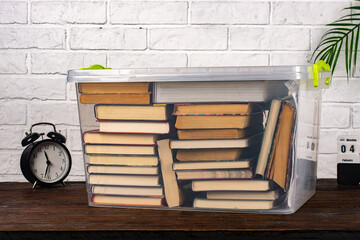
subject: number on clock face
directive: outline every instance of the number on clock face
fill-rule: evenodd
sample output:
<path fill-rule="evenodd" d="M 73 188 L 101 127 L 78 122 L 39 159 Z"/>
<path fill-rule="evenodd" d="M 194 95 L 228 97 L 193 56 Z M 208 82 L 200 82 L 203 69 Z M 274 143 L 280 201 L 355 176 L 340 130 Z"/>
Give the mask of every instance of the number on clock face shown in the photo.
<path fill-rule="evenodd" d="M 31 170 L 36 177 L 40 180 L 46 183 L 50 183 L 55 182 L 61 179 L 67 172 L 69 168 L 69 157 L 66 151 L 61 145 L 54 142 L 45 142 L 36 146 L 32 153 L 30 157 L 30 166 Z"/>

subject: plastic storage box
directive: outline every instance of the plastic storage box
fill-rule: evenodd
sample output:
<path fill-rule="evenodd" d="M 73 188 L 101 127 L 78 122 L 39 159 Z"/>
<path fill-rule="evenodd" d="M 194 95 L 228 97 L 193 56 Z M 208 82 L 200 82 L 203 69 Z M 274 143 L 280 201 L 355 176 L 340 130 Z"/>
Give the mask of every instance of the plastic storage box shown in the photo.
<path fill-rule="evenodd" d="M 326 88 L 325 81 L 329 81 L 330 73 L 313 71 L 311 66 L 271 66 L 265 67 L 154 68 L 134 69 L 69 70 L 68 81 L 76 84 L 89 205 L 101 207 L 128 207 L 147 208 L 264 213 L 293 213 L 315 193 L 319 130 L 322 89 Z"/>

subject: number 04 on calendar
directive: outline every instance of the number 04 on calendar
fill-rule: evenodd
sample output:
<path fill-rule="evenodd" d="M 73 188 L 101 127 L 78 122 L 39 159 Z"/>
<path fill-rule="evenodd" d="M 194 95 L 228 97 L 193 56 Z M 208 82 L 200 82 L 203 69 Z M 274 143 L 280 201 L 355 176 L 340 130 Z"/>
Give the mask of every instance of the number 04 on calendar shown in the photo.
<path fill-rule="evenodd" d="M 348 135 L 346 136 L 339 136 L 338 139 L 338 163 L 360 163 L 359 154 L 359 136 Z"/>

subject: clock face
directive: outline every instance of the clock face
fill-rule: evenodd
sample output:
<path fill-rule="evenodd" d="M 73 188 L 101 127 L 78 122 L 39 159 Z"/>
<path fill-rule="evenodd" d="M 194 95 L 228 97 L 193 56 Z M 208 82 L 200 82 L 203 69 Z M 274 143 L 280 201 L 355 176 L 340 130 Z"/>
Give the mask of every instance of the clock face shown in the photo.
<path fill-rule="evenodd" d="M 55 183 L 63 180 L 68 174 L 70 170 L 71 160 L 70 156 L 67 150 L 60 144 L 56 142 L 50 141 L 43 141 L 36 145 L 33 149 L 30 155 L 30 170 L 36 178 L 42 182 L 47 183 Z"/>

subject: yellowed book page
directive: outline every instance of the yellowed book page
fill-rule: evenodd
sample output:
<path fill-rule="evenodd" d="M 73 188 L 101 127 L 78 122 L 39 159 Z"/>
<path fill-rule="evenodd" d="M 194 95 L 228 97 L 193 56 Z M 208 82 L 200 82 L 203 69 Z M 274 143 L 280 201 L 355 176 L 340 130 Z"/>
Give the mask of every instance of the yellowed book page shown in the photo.
<path fill-rule="evenodd" d="M 163 179 L 165 198 L 167 203 L 169 207 L 174 207 L 179 206 L 183 203 L 183 198 L 182 193 L 178 185 L 175 172 L 172 167 L 173 163 L 173 157 L 172 152 L 170 148 L 170 139 L 165 139 L 157 142 L 158 146 L 158 151 L 161 168 L 162 175 Z"/>

